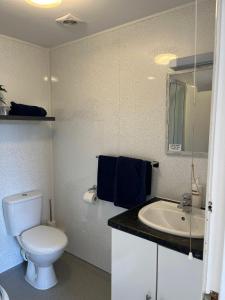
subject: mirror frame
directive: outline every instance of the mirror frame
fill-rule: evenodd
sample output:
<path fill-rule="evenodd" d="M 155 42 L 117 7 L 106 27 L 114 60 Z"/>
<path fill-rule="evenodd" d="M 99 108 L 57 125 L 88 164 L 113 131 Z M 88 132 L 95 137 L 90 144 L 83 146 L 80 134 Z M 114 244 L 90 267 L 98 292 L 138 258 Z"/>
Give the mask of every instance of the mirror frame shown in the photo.
<path fill-rule="evenodd" d="M 196 69 L 194 68 L 185 69 L 178 71 L 174 71 L 170 69 L 167 74 L 166 83 L 166 147 L 166 154 L 170 156 L 185 156 L 189 157 L 194 156 L 192 157 L 208 158 L 208 152 L 202 152 L 182 151 L 170 151 L 168 147 L 169 139 L 169 111 L 170 101 L 169 84 L 170 76 L 174 74 L 181 74 L 188 73 L 192 72 L 193 73 L 197 71 L 198 70 L 206 70 L 213 69 L 213 64 L 209 66 L 207 66 L 197 67 Z"/>

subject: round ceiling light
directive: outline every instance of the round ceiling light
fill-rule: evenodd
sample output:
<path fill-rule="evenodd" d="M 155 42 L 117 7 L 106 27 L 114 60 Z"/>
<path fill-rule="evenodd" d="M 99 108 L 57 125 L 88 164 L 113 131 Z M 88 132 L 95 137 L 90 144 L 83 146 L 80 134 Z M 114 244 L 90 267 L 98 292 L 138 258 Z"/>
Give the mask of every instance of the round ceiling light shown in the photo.
<path fill-rule="evenodd" d="M 63 0 L 26 0 L 26 2 L 32 5 L 37 7 L 48 8 L 52 8 L 60 5 L 62 1 Z"/>
<path fill-rule="evenodd" d="M 155 55 L 154 61 L 156 64 L 163 65 L 168 65 L 172 59 L 173 60 L 177 58 L 177 56 L 175 54 L 171 53 L 164 53 L 160 54 L 156 56 Z"/>

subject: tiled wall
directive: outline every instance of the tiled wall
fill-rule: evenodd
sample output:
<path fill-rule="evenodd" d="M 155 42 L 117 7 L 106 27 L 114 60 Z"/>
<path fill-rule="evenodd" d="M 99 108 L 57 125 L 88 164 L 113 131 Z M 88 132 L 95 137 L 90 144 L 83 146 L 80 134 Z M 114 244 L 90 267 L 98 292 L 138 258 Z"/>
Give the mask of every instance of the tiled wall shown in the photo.
<path fill-rule="evenodd" d="M 173 199 L 179 199 L 182 193 L 190 191 L 191 183 L 191 158 L 187 157 L 166 156 L 166 78 L 169 67 L 156 65 L 153 58 L 158 54 L 168 52 L 176 53 L 179 57 L 194 55 L 195 9 L 194 4 L 170 11 L 120 28 L 87 38 L 52 49 L 51 54 L 52 75 L 57 79 L 52 86 L 52 100 L 54 112 L 57 118 L 54 136 L 55 190 L 57 220 L 60 226 L 65 227 L 69 237 L 68 251 L 106 270 L 110 270 L 110 229 L 107 225 L 107 219 L 121 211 L 110 203 L 100 201 L 95 205 L 88 205 L 82 201 L 82 194 L 96 182 L 97 162 L 96 155 L 101 154 L 122 155 L 159 160 L 160 168 L 154 172 L 153 190 L 155 195 Z M 198 13 L 198 53 L 213 51 L 214 7 L 214 2 L 209 0 L 200 2 Z M 195 159 L 196 171 L 202 183 L 206 183 L 207 159 Z M 155 80 L 149 80 L 148 76 L 154 76 Z"/>
<path fill-rule="evenodd" d="M 46 219 L 48 214 L 48 198 L 52 196 L 51 167 L 51 137 L 52 131 L 48 123 L 16 122 L 6 122 L 0 121 L 0 207 L 4 197 L 12 194 L 39 188 L 43 193 L 44 197 L 43 218 Z M 0 84 L 4 84 L 8 91 L 6 99 L 29 104 L 33 104 L 43 106 L 50 112 L 50 92 L 49 83 L 44 81 L 44 77 L 49 75 L 49 50 L 2 36 L 0 36 Z M 6 232 L 2 210 L 0 208 L 0 272 L 9 269 L 22 261 L 19 248 L 15 238 L 8 236 Z"/>

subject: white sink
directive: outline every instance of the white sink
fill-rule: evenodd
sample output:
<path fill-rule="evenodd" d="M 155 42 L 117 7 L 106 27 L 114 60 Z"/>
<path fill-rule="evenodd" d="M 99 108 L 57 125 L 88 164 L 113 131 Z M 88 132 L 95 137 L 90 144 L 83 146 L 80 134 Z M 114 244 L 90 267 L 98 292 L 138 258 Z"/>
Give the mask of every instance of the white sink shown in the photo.
<path fill-rule="evenodd" d="M 190 223 L 191 225 L 191 238 L 203 238 L 204 236 L 205 213 L 202 209 L 192 208 L 192 213 L 187 213 L 183 212 L 180 208 L 177 208 L 177 203 L 174 203 L 161 200 L 148 205 L 142 208 L 139 212 L 138 216 L 139 220 L 148 226 L 163 232 L 169 233 L 178 236 L 186 237 L 190 237 Z M 191 218 L 191 223 L 189 222 Z"/>

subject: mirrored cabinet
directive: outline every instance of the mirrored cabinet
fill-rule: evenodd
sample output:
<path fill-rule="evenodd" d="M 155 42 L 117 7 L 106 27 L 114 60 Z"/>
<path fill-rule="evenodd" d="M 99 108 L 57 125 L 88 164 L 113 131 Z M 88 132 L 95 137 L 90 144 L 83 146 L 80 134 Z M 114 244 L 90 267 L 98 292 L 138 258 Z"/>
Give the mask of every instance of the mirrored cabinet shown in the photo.
<path fill-rule="evenodd" d="M 167 83 L 167 116 L 168 114 L 167 122 L 168 126 L 167 137 L 167 154 L 192 155 L 192 154 L 199 156 L 207 156 L 208 150 L 209 135 L 210 115 L 211 102 L 212 84 L 212 74 L 213 70 L 211 65 L 206 67 L 197 68 L 197 70 L 191 69 L 179 71 L 168 74 Z"/>

